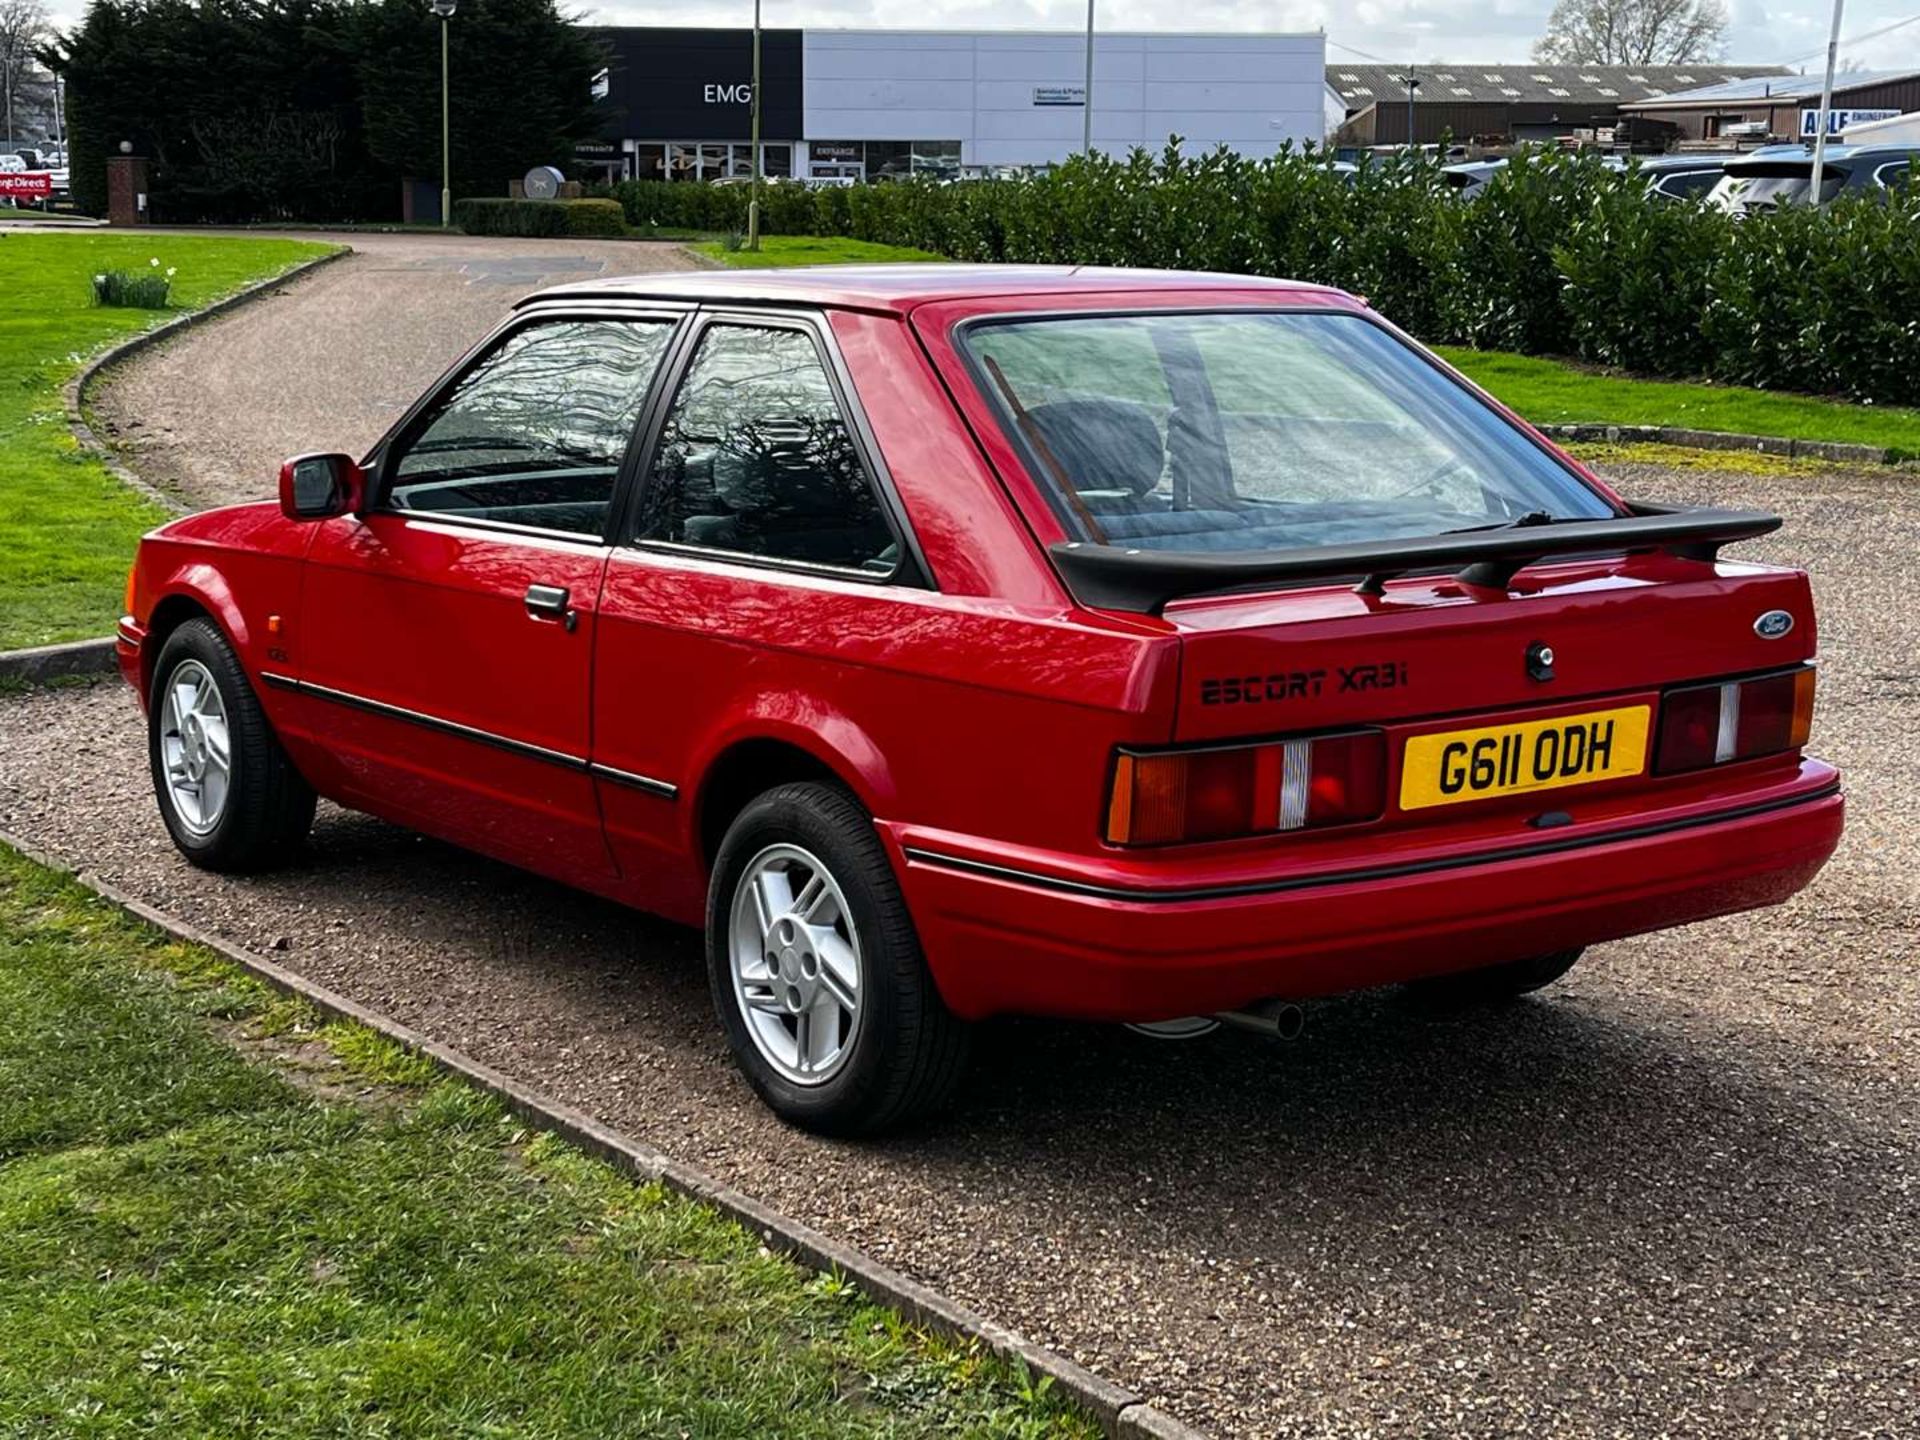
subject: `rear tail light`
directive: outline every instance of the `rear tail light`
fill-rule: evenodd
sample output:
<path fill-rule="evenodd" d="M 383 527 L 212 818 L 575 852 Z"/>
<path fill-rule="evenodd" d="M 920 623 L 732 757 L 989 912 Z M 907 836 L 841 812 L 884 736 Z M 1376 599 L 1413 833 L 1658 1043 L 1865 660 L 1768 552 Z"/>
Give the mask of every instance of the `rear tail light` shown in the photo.
<path fill-rule="evenodd" d="M 1385 738 L 1380 731 L 1359 731 L 1253 745 L 1119 755 L 1107 817 L 1106 840 L 1117 845 L 1152 845 L 1234 838 L 1359 822 L 1377 818 L 1385 808 Z"/>
<path fill-rule="evenodd" d="M 1670 690 L 1663 694 L 1655 772 L 1670 774 L 1799 749 L 1806 744 L 1811 728 L 1815 688 L 1815 670 L 1805 668 L 1753 678 Z"/>

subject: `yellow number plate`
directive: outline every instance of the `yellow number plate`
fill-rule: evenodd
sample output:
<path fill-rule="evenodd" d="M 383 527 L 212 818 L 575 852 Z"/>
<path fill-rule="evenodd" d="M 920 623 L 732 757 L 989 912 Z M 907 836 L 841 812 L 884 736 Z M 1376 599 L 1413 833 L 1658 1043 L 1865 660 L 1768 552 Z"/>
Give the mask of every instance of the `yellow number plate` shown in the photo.
<path fill-rule="evenodd" d="M 1403 811 L 1570 786 L 1641 774 L 1645 766 L 1651 708 L 1634 706 L 1536 721 L 1417 736 L 1406 741 L 1399 804 Z"/>

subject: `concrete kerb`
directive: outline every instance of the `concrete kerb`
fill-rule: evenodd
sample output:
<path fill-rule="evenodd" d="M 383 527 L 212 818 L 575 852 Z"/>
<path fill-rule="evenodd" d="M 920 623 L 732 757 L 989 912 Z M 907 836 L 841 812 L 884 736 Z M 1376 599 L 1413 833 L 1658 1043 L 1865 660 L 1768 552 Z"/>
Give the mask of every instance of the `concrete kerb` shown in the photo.
<path fill-rule="evenodd" d="M 1623 425 L 1583 422 L 1540 425 L 1539 430 L 1556 440 L 1614 443 L 1655 443 L 1702 450 L 1748 452 L 1849 464 L 1898 465 L 1913 463 L 1903 452 L 1881 447 L 1661 426 Z"/>
<path fill-rule="evenodd" d="M 0 652 L 0 682 L 39 684 L 62 678 L 110 674 L 116 670 L 115 642 L 110 638 L 104 638 Z"/>
<path fill-rule="evenodd" d="M 170 338 L 191 327 L 250 302 L 321 267 L 353 254 L 350 246 L 310 260 L 131 337 L 96 356 L 67 384 L 63 396 L 68 427 L 81 447 L 98 458 L 121 483 L 173 513 L 185 513 L 187 508 L 179 499 L 149 484 L 127 467 L 89 425 L 83 412 L 87 391 L 102 372 L 141 351 Z"/>
<path fill-rule="evenodd" d="M 325 1016 L 358 1023 L 431 1060 L 441 1070 L 492 1094 L 529 1125 L 555 1134 L 636 1177 L 654 1181 L 724 1213 L 761 1238 L 768 1247 L 814 1269 L 839 1272 L 854 1281 L 870 1298 L 894 1307 L 919 1325 L 954 1338 L 977 1341 L 993 1352 L 1052 1379 L 1059 1391 L 1085 1407 L 1113 1440 L 1206 1440 L 1205 1436 L 1123 1388 L 856 1250 L 649 1146 L 466 1055 L 235 944 L 214 936 L 0 830 L 0 842 L 28 859 L 71 878 L 124 911 L 181 941 L 206 947 L 280 992 L 301 999 Z"/>

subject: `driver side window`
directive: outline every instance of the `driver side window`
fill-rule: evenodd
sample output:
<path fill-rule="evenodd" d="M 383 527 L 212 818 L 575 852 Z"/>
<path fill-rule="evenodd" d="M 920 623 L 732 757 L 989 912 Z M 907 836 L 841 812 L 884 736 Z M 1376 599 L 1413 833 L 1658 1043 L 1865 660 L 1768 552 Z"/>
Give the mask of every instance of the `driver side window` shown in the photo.
<path fill-rule="evenodd" d="M 546 321 L 515 331 L 452 386 L 390 462 L 387 505 L 396 510 L 500 522 L 594 536 L 603 532 L 623 457 L 674 327 L 669 320 L 573 320 Z"/>

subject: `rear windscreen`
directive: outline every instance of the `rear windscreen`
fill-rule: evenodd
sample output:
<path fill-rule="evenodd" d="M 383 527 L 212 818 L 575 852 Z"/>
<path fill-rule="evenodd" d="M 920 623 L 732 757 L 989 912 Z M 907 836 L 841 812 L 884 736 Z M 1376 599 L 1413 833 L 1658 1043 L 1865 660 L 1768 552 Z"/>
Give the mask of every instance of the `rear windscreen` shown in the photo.
<path fill-rule="evenodd" d="M 1234 311 L 1078 316 L 974 324 L 962 338 L 981 380 L 1070 534 L 1082 540 L 1134 548 L 1231 552 L 1418 537 L 1501 525 L 1522 519 L 1601 519 L 1617 513 L 1609 502 L 1493 410 L 1381 326 L 1354 314 Z"/>
<path fill-rule="evenodd" d="M 1724 175 L 1711 193 L 1710 200 L 1725 209 L 1746 210 L 1807 203 L 1812 193 L 1811 164 L 1790 162 L 1765 168 L 1749 167 Z M 1820 203 L 1831 201 L 1846 184 L 1846 172 L 1829 165 L 1823 170 Z"/>

